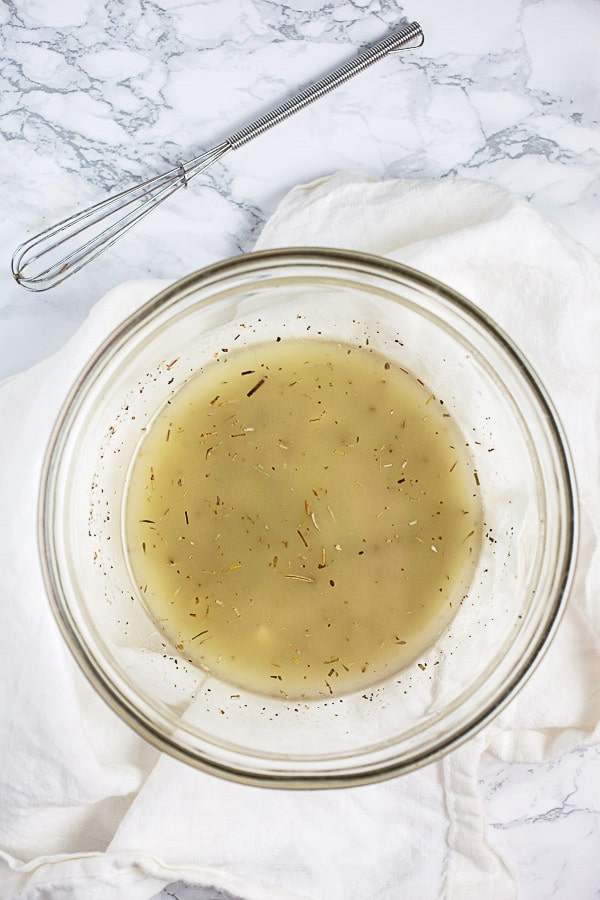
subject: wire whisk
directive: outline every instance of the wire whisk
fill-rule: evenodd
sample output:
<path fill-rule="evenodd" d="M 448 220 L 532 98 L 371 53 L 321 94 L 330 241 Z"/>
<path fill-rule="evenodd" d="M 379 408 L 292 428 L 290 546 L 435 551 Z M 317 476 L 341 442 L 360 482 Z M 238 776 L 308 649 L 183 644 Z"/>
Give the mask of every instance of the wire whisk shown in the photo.
<path fill-rule="evenodd" d="M 125 233 L 180 188 L 186 187 L 191 179 L 211 166 L 230 152 L 242 146 L 310 104 L 391 53 L 421 46 L 425 38 L 419 23 L 413 22 L 379 41 L 343 65 L 204 153 L 186 162 L 180 163 L 169 171 L 111 196 L 61 221 L 22 243 L 12 256 L 12 275 L 19 284 L 31 291 L 44 291 L 56 286 L 78 271 L 114 244 Z"/>

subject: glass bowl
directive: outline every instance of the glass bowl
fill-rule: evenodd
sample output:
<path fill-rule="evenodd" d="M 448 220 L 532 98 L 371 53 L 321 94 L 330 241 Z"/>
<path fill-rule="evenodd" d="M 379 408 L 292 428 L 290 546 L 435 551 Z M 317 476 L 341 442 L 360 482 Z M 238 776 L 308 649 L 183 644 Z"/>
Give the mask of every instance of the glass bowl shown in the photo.
<path fill-rule="evenodd" d="M 40 546 L 46 586 L 57 621 L 80 667 L 115 712 L 151 744 L 198 768 L 247 783 L 288 787 L 329 787 L 366 783 L 408 771 L 435 759 L 475 733 L 501 709 L 532 670 L 557 625 L 573 572 L 576 542 L 576 506 L 572 466 L 558 419 L 535 373 L 507 336 L 468 300 L 432 278 L 389 260 L 351 252 L 301 248 L 256 253 L 227 260 L 184 278 L 152 299 L 113 332 L 78 378 L 59 416 L 45 460 L 40 501 Z M 145 429 L 164 404 L 200 367 L 226 348 L 268 341 L 280 335 L 368 344 L 392 361 L 416 374 L 444 404 L 468 442 L 479 480 L 485 524 L 482 545 L 472 582 L 450 624 L 418 662 L 370 688 L 338 697 L 293 702 L 236 688 L 188 662 L 176 647 L 169 647 L 141 603 L 126 555 L 122 511 L 131 463 Z"/>

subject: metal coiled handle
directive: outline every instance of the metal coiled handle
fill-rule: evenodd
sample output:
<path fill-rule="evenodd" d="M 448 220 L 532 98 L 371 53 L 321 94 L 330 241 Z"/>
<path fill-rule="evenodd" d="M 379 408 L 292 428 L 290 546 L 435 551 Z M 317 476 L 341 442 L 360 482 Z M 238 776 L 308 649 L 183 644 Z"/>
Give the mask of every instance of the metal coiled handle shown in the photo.
<path fill-rule="evenodd" d="M 336 88 L 390 53 L 422 45 L 424 40 L 423 32 L 419 23 L 413 22 L 376 43 L 349 62 L 344 64 L 325 77 L 300 92 L 271 111 L 230 136 L 226 141 L 233 150 L 237 149 Z"/>

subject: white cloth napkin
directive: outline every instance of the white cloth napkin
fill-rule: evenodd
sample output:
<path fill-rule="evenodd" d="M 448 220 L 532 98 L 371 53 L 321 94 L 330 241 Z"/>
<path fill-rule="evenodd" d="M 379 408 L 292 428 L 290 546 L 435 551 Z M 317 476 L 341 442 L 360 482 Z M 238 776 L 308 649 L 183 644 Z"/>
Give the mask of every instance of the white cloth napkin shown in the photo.
<path fill-rule="evenodd" d="M 155 281 L 127 283 L 100 300 L 76 336 L 57 355 L 0 386 L 0 473 L 2 566 L 0 577 L 0 897 L 21 900 L 147 900 L 167 884 L 181 879 L 210 889 L 197 897 L 241 897 L 245 900 L 354 900 L 423 897 L 450 900 L 506 900 L 515 896 L 514 880 L 487 842 L 476 768 L 486 748 L 507 760 L 542 760 L 600 737 L 600 628 L 598 531 L 600 418 L 597 346 L 600 329 L 600 264 L 585 250 L 519 200 L 497 188 L 478 182 L 373 181 L 344 174 L 292 190 L 266 226 L 257 246 L 321 245 L 364 250 L 392 257 L 438 277 L 476 302 L 512 335 L 542 377 L 562 418 L 573 452 L 581 497 L 582 539 L 572 599 L 553 645 L 522 692 L 496 721 L 461 749 L 421 771 L 379 785 L 336 791 L 292 792 L 243 787 L 197 772 L 148 747 L 105 706 L 78 671 L 58 633 L 45 596 L 36 552 L 36 502 L 41 460 L 55 416 L 79 369 L 113 326 L 164 285 Z"/>

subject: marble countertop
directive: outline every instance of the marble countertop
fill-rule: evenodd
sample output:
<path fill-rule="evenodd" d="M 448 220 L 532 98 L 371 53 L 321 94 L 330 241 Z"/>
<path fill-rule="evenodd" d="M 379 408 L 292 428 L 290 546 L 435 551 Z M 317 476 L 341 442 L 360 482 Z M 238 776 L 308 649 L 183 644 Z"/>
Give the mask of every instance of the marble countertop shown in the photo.
<path fill-rule="evenodd" d="M 0 272 L 0 378 L 22 371 L 64 344 L 102 293 L 124 280 L 149 276 L 173 279 L 221 258 L 251 250 L 262 225 L 291 186 L 338 171 L 358 171 L 378 177 L 450 178 L 455 176 L 482 179 L 515 191 L 595 253 L 600 255 L 600 148 L 598 47 L 600 43 L 600 4 L 595 0 L 518 0 L 488 4 L 467 0 L 449 4 L 436 0 L 402 8 L 390 0 L 350 0 L 334 4 L 313 0 L 200 0 L 131 0 L 122 4 L 103 0 L 9 0 L 0 6 L 0 187 L 1 197 L 0 244 L 5 250 Z M 10 274 L 10 255 L 19 242 L 80 207 L 208 149 L 295 90 L 349 58 L 358 49 L 415 17 L 427 34 L 424 48 L 390 57 L 275 130 L 230 156 L 165 204 L 100 260 L 52 291 L 32 295 L 16 284 Z M 600 747 L 572 751 L 556 761 L 537 765 L 510 765 L 484 756 L 480 772 L 490 843 L 501 853 L 519 884 L 519 900 L 591 900 L 600 896 Z M 160 896 L 204 900 L 208 895 L 177 884 Z"/>

